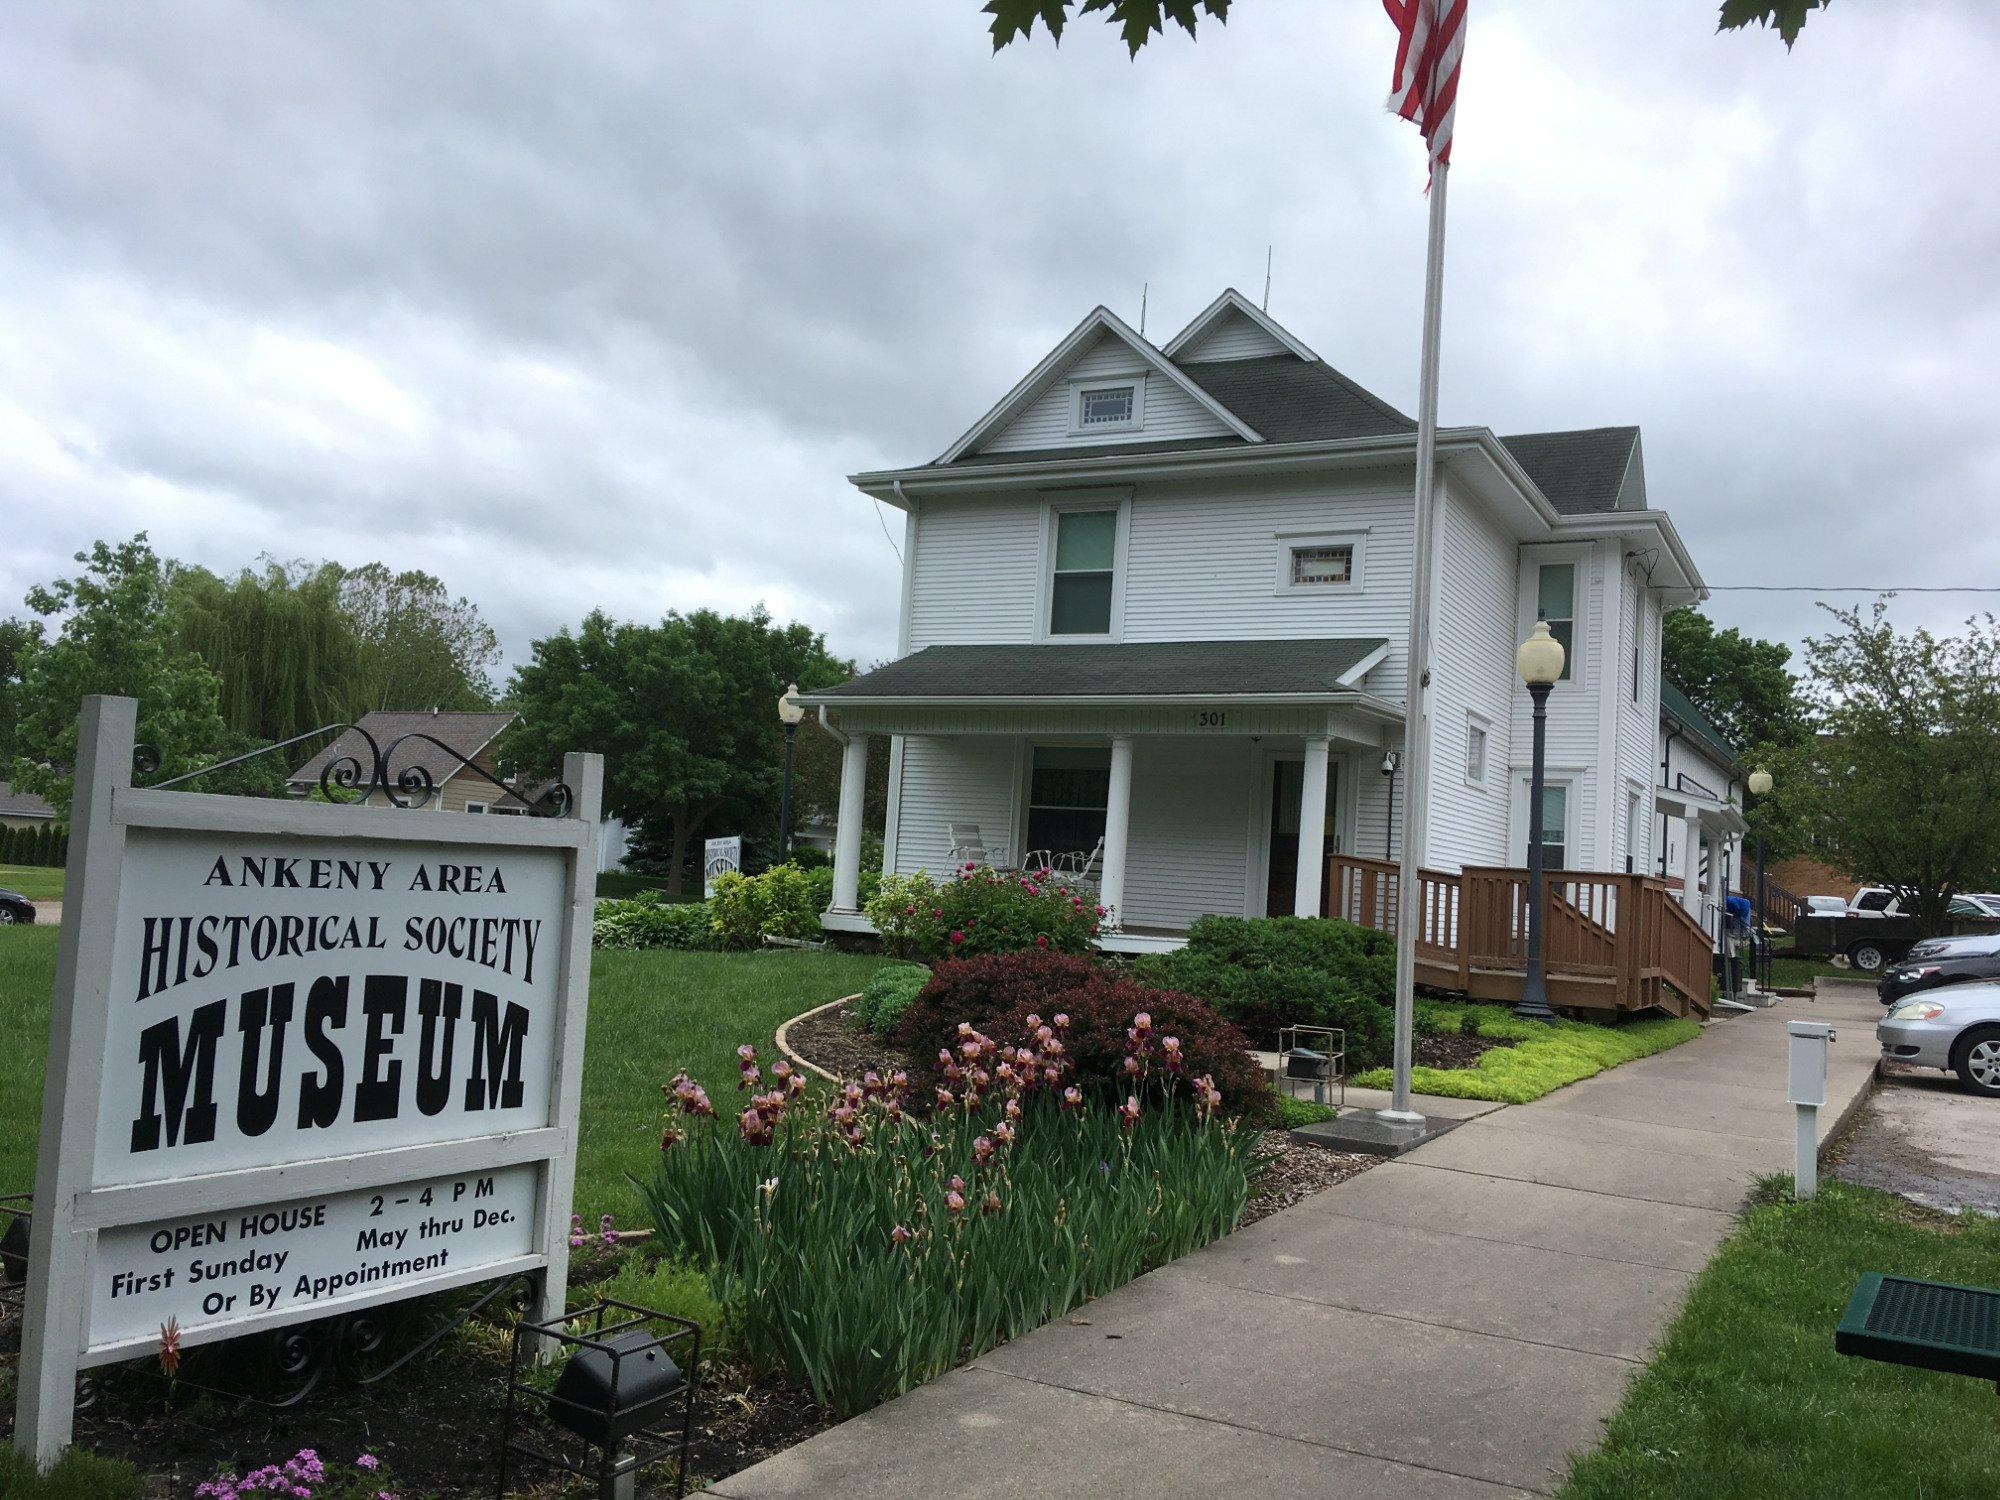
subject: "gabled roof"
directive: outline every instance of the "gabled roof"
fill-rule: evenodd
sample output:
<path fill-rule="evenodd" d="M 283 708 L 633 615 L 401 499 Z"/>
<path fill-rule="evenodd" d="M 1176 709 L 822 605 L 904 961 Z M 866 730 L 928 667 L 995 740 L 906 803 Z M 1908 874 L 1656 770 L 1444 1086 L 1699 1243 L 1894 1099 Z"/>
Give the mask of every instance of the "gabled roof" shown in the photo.
<path fill-rule="evenodd" d="M 1156 699 L 1251 697 L 1334 698 L 1352 694 L 1368 671 L 1385 657 L 1388 643 L 1384 638 L 1303 639 L 1112 643 L 932 645 L 835 687 L 800 696 L 805 702 L 1034 700 L 1083 698 Z"/>
<path fill-rule="evenodd" d="M 1299 359 L 1312 363 L 1319 359 L 1316 353 L 1233 288 L 1226 288 L 1222 294 L 1162 348 L 1168 359 L 1179 360 L 1181 353 L 1222 320 L 1232 315 L 1244 317 Z"/>
<path fill-rule="evenodd" d="M 55 809 L 53 805 L 40 796 L 31 792 L 14 790 L 9 782 L 0 779 L 0 815 L 16 817 L 55 819 Z"/>
<path fill-rule="evenodd" d="M 1305 362 L 1287 355 L 1190 363 L 1179 368 L 1220 402 L 1250 421 L 1271 443 L 1383 436 L 1413 432 L 1418 424 L 1322 361 Z"/>
<path fill-rule="evenodd" d="M 1554 507 L 1563 514 L 1576 515 L 1644 508 L 1643 487 L 1637 486 L 1634 468 L 1641 431 L 1636 425 L 1503 436 L 1499 439 Z"/>
<path fill-rule="evenodd" d="M 947 465 L 972 450 L 1011 421 L 1060 376 L 1063 371 L 1101 336 L 1121 340 L 1147 367 L 1180 388 L 1244 441 L 1257 442 L 1261 436 L 1252 426 L 1220 404 L 1160 352 L 1101 304 L 1082 320 L 1022 381 L 934 462 Z"/>
<path fill-rule="evenodd" d="M 1740 753 L 1698 707 L 1669 679 L 1661 677 L 1661 716 L 1674 720 L 1684 732 L 1700 742 L 1726 765 L 1734 767 Z"/>
<path fill-rule="evenodd" d="M 507 710 L 486 711 L 410 712 L 377 711 L 365 714 L 355 727 L 367 733 L 383 749 L 406 734 L 427 734 L 468 760 L 477 760 L 517 715 Z M 461 763 L 445 750 L 420 739 L 402 745 L 394 754 L 386 772 L 392 780 L 408 768 L 420 768 L 439 786 L 462 770 Z M 338 758 L 357 757 L 365 769 L 372 769 L 372 756 L 363 737 L 350 728 L 294 772 L 287 780 L 294 786 L 316 783 L 326 765 Z"/>

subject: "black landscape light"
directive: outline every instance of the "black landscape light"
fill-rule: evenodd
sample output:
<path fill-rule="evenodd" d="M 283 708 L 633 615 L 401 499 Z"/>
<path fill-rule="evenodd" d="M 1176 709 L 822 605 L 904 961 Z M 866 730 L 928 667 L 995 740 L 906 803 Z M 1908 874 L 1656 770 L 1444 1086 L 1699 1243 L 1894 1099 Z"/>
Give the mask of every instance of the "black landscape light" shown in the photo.
<path fill-rule="evenodd" d="M 25 1285 L 28 1273 L 32 1202 L 32 1194 L 0 1195 L 0 1244 L 0 1295 L 12 1299 L 20 1295 L 18 1289 Z"/>
<path fill-rule="evenodd" d="M 1344 1107 L 1344 1031 L 1339 1028 L 1292 1026 L 1281 1029 L 1279 1040 L 1280 1083 L 1287 1096 L 1298 1097 L 1301 1088 L 1309 1088 L 1312 1102 L 1323 1105 L 1331 1103 L 1329 1094 L 1336 1085 L 1341 1093 L 1339 1107 Z"/>
<path fill-rule="evenodd" d="M 596 1481 L 600 1500 L 632 1500 L 638 1468 L 674 1453 L 677 1469 L 675 1495 L 684 1494 L 696 1372 L 700 1354 L 700 1328 L 694 1322 L 622 1302 L 606 1300 L 578 1309 L 551 1323 L 517 1323 L 513 1338 L 497 1495 L 505 1497 L 510 1457 L 518 1455 Z M 562 1453 L 541 1450 L 514 1436 L 517 1398 L 540 1403 L 547 1422 L 582 1439 L 596 1454 L 573 1460 Z M 543 1350 L 560 1367 L 553 1384 L 531 1378 L 533 1362 Z M 679 1409 L 678 1436 L 664 1430 Z"/>

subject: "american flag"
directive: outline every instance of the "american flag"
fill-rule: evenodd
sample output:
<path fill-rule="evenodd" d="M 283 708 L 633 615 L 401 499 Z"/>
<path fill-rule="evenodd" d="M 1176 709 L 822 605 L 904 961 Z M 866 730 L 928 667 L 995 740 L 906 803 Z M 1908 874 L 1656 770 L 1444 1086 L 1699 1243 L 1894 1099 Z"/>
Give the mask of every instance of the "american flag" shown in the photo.
<path fill-rule="evenodd" d="M 1432 171 L 1449 162 L 1456 92 L 1458 86 L 1467 0 L 1384 0 L 1385 8 L 1399 35 L 1389 107 L 1403 118 L 1416 123 L 1429 146 Z"/>

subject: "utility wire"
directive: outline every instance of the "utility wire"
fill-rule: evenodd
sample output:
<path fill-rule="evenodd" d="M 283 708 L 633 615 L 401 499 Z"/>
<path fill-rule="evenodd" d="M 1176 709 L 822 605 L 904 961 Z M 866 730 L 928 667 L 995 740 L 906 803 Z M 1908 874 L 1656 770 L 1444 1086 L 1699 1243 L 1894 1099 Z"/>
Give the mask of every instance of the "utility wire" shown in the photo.
<path fill-rule="evenodd" d="M 1729 585 L 1711 584 L 1706 586 L 1710 592 L 1737 591 L 1783 593 L 1918 593 L 1949 593 L 2000 594 L 2000 586 L 1818 586 L 1796 585 Z"/>

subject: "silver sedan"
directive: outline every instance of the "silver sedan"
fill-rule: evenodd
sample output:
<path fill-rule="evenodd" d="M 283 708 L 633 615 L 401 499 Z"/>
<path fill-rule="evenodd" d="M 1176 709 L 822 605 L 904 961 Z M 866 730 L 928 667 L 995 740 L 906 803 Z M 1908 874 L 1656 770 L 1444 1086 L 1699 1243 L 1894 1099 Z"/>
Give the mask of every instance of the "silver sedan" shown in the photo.
<path fill-rule="evenodd" d="M 1884 1058 L 1954 1072 L 1968 1091 L 2000 1099 L 2000 982 L 1972 982 L 1916 993 L 1897 1003 L 1876 1027 Z"/>

